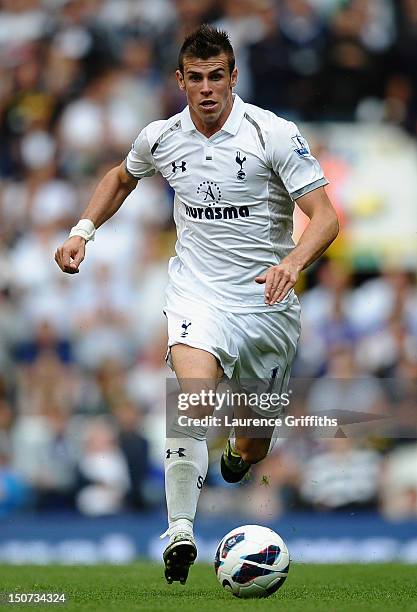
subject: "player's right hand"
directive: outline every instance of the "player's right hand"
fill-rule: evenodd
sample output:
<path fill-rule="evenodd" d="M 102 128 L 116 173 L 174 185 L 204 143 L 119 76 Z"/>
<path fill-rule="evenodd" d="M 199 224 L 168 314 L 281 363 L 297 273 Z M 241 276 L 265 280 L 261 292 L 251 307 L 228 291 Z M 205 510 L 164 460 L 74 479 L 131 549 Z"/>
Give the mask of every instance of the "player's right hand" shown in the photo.
<path fill-rule="evenodd" d="M 71 274 L 79 273 L 79 267 L 85 256 L 85 247 L 86 243 L 85 239 L 79 236 L 74 236 L 69 238 L 56 250 L 55 257 L 56 262 L 62 271 Z"/>

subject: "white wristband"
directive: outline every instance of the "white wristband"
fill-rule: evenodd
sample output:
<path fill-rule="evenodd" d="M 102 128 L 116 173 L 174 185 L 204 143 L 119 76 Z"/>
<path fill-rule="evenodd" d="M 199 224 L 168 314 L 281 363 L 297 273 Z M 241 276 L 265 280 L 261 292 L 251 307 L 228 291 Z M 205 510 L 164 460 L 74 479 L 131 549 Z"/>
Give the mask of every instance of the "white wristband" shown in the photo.
<path fill-rule="evenodd" d="M 95 233 L 95 227 L 92 221 L 88 219 L 81 219 L 77 224 L 77 225 L 72 228 L 68 237 L 79 236 L 83 238 L 87 241 L 86 242 L 90 241 L 94 241 Z"/>

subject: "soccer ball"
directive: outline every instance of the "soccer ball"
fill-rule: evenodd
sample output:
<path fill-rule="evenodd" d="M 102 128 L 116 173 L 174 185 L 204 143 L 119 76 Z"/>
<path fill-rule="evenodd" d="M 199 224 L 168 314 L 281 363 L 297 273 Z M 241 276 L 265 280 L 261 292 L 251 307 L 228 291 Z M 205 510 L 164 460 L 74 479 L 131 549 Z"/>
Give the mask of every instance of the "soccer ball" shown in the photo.
<path fill-rule="evenodd" d="M 278 590 L 284 583 L 288 574 L 290 562 L 289 554 L 286 544 L 279 535 L 269 528 L 257 525 L 246 525 L 234 529 L 224 536 L 217 548 L 214 564 L 216 575 L 221 585 L 232 592 L 234 596 L 242 598 L 252 598 L 267 597 Z"/>

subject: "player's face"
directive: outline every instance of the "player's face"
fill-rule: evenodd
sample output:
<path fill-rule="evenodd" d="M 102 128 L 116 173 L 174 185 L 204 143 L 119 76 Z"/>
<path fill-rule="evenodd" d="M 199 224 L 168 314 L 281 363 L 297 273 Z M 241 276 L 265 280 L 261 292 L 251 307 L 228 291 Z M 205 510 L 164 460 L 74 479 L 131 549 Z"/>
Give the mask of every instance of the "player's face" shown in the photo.
<path fill-rule="evenodd" d="M 225 53 L 205 60 L 197 58 L 184 58 L 184 74 L 177 70 L 176 75 L 180 89 L 185 91 L 192 119 L 199 130 L 207 135 L 211 135 L 221 128 L 230 113 L 233 104 L 232 89 L 237 83 L 237 71 L 236 67 L 230 75 L 228 59 Z"/>

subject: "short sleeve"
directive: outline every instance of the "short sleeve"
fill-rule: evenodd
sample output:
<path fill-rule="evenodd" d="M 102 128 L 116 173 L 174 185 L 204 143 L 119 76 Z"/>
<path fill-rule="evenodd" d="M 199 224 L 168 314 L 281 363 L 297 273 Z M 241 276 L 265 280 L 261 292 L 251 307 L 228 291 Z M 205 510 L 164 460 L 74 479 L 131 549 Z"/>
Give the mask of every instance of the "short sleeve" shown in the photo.
<path fill-rule="evenodd" d="M 129 173 L 136 178 L 140 179 L 146 177 L 154 175 L 157 171 L 155 167 L 145 127 L 140 133 L 132 145 L 132 147 L 126 159 L 126 168 Z"/>
<path fill-rule="evenodd" d="M 301 134 L 295 123 L 286 121 L 275 116 L 269 135 L 269 155 L 272 168 L 276 174 L 280 177 L 293 200 L 295 200 L 319 187 L 326 185 L 328 181 L 324 176 L 321 166 L 311 153 L 307 141 Z"/>

